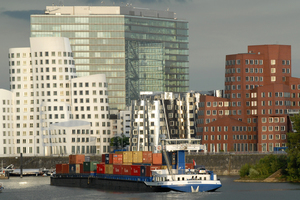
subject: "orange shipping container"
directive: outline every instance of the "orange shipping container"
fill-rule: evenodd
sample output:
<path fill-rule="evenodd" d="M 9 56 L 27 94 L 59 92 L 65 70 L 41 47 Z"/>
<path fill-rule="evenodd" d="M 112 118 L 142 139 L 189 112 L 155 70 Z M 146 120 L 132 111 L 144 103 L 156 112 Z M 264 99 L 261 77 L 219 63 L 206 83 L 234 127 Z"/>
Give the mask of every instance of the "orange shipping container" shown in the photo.
<path fill-rule="evenodd" d="M 69 155 L 69 164 L 83 164 L 83 163 L 85 160 L 85 155 Z"/>
<path fill-rule="evenodd" d="M 122 154 L 113 154 L 113 164 L 122 164 L 123 162 L 123 158 L 122 160 L 123 156 Z"/>
<path fill-rule="evenodd" d="M 143 152 L 141 151 L 134 151 L 133 153 L 132 162 L 135 163 L 142 163 L 143 161 Z"/>
<path fill-rule="evenodd" d="M 113 154 L 109 154 L 109 164 L 113 164 Z"/>
<path fill-rule="evenodd" d="M 132 154 L 133 156 L 132 151 L 124 151 L 123 154 L 123 163 L 132 163 Z"/>
<path fill-rule="evenodd" d="M 151 164 L 156 165 L 162 165 L 162 153 L 153 153 L 152 158 L 153 156 L 153 163 Z"/>
<path fill-rule="evenodd" d="M 62 164 L 62 173 L 64 174 L 68 174 L 69 172 L 69 164 Z"/>
<path fill-rule="evenodd" d="M 62 164 L 56 164 L 56 174 L 61 174 L 62 172 Z"/>
<path fill-rule="evenodd" d="M 143 151 L 142 155 L 143 153 L 143 163 L 150 163 L 151 165 L 152 161 L 152 152 L 150 151 Z"/>

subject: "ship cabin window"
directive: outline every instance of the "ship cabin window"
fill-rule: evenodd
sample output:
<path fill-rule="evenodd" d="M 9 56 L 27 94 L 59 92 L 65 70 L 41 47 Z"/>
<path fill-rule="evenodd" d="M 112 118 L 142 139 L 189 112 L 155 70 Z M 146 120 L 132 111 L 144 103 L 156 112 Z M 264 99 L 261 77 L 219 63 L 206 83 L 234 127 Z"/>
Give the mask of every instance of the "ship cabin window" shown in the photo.
<path fill-rule="evenodd" d="M 201 176 L 199 180 L 202 180 L 202 178 Z"/>
<path fill-rule="evenodd" d="M 204 177 L 204 180 L 206 180 L 206 177 Z"/>
<path fill-rule="evenodd" d="M 180 181 L 180 177 L 178 177 L 178 181 Z"/>
<path fill-rule="evenodd" d="M 192 176 L 192 180 L 194 180 L 194 176 Z"/>
<path fill-rule="evenodd" d="M 197 180 L 197 176 L 195 176 L 196 181 Z"/>
<path fill-rule="evenodd" d="M 184 181 L 184 177 L 182 177 L 182 181 Z"/>

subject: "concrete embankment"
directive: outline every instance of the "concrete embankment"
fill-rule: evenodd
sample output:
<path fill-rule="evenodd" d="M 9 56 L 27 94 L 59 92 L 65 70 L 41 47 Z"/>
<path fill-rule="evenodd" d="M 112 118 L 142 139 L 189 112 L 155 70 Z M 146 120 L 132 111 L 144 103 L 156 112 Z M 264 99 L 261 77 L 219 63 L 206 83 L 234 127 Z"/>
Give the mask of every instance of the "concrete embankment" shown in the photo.
<path fill-rule="evenodd" d="M 196 155 L 188 155 L 187 153 L 186 158 L 186 162 L 191 163 L 192 163 L 194 158 L 197 165 L 201 165 L 205 166 L 206 169 L 211 170 L 218 175 L 239 175 L 239 171 L 242 166 L 247 163 L 254 164 L 255 164 L 262 158 L 268 154 L 214 154 L 210 154 L 204 155 L 206 154 Z"/>
<path fill-rule="evenodd" d="M 196 155 L 192 155 L 186 154 L 186 163 L 192 163 L 194 158 L 197 165 L 204 165 L 207 169 L 212 170 L 219 175 L 237 175 L 241 167 L 242 166 L 247 163 L 254 164 L 258 162 L 262 158 L 267 154 L 242 154 L 244 155 L 226 154 L 222 155 L 218 154 L 213 155 L 209 154 L 205 155 L 204 154 Z M 70 162 L 68 157 L 23 157 L 23 168 L 27 169 L 48 168 L 46 169 L 55 168 L 56 164 L 66 163 Z M 20 167 L 20 157 L 0 157 L 0 164 L 3 160 L 3 165 L 7 166 L 10 164 L 14 164 L 16 169 Z M 101 162 L 101 156 L 91 156 L 90 159 L 92 161 L 97 161 Z"/>

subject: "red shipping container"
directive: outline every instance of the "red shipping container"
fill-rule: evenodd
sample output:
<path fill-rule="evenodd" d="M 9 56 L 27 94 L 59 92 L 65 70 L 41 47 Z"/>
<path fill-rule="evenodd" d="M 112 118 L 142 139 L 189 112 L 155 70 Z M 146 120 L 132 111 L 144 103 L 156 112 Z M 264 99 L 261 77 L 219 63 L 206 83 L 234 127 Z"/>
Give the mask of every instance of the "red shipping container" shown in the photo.
<path fill-rule="evenodd" d="M 83 173 L 83 164 L 80 164 L 80 173 Z"/>
<path fill-rule="evenodd" d="M 148 163 L 152 164 L 152 152 L 150 151 L 143 151 L 143 163 Z"/>
<path fill-rule="evenodd" d="M 194 164 L 192 163 L 185 163 L 185 169 L 194 169 Z"/>
<path fill-rule="evenodd" d="M 151 165 L 153 166 L 149 166 L 150 168 L 149 172 L 150 171 L 149 177 L 153 176 L 152 175 L 152 170 L 160 170 L 161 168 L 161 166 L 157 166 Z"/>
<path fill-rule="evenodd" d="M 162 165 L 162 153 L 153 153 L 152 158 L 153 156 L 153 163 L 151 164 L 156 165 Z"/>
<path fill-rule="evenodd" d="M 121 165 L 122 175 L 131 175 L 131 165 Z"/>
<path fill-rule="evenodd" d="M 109 154 L 109 164 L 113 164 L 113 154 Z"/>
<path fill-rule="evenodd" d="M 131 165 L 131 176 L 140 176 L 140 166 L 138 165 Z"/>
<path fill-rule="evenodd" d="M 113 154 L 113 164 L 122 164 L 123 162 L 123 158 L 122 160 L 123 156 L 122 154 Z"/>
<path fill-rule="evenodd" d="M 83 164 L 83 163 L 85 160 L 85 155 L 69 155 L 69 164 Z"/>
<path fill-rule="evenodd" d="M 62 164 L 56 164 L 56 174 L 61 174 L 62 172 Z"/>
<path fill-rule="evenodd" d="M 113 165 L 113 174 L 120 175 L 122 174 L 122 165 Z"/>
<path fill-rule="evenodd" d="M 105 174 L 105 164 L 101 163 L 102 164 L 97 164 L 97 174 Z"/>
<path fill-rule="evenodd" d="M 68 174 L 69 172 L 69 164 L 62 164 L 62 173 L 64 174 Z"/>
<path fill-rule="evenodd" d="M 102 154 L 102 162 L 105 162 L 105 154 Z"/>

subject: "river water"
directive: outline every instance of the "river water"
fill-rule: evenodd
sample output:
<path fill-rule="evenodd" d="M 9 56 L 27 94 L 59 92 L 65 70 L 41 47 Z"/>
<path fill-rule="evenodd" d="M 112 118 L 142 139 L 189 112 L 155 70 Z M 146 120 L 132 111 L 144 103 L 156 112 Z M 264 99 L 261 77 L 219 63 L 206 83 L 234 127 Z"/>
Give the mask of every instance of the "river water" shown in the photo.
<path fill-rule="evenodd" d="M 300 184 L 286 183 L 239 183 L 233 181 L 239 177 L 237 176 L 219 176 L 223 186 L 215 192 L 193 193 L 165 192 L 167 193 L 140 193 L 108 192 L 94 189 L 90 189 L 66 187 L 50 186 L 50 177 L 25 177 L 21 178 L 17 177 L 11 177 L 7 180 L 0 180 L 3 184 L 5 188 L 1 194 L 0 192 L 0 200 L 42 200 L 46 199 L 61 200 L 111 199 L 115 199 L 142 200 L 147 199 L 152 200 L 156 199 L 167 200 L 180 200 L 187 199 L 192 200 L 196 199 L 215 200 L 257 200 L 261 199 L 268 200 L 300 199 Z"/>

